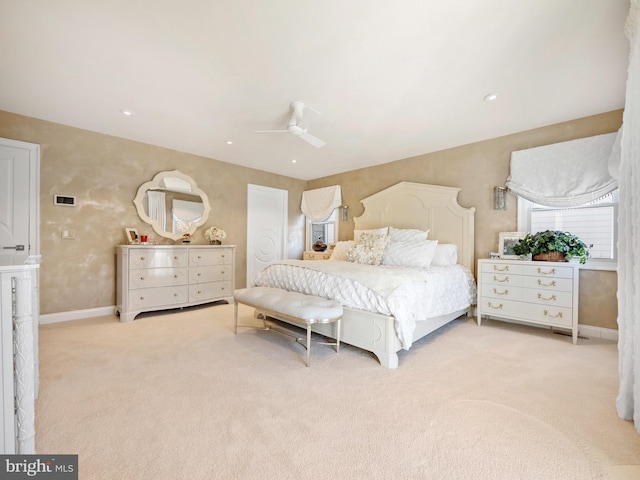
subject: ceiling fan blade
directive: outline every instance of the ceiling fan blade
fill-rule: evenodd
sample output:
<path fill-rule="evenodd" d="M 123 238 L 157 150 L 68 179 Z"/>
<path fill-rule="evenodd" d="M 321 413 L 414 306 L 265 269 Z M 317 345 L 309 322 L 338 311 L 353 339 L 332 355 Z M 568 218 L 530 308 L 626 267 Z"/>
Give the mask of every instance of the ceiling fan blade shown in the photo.
<path fill-rule="evenodd" d="M 312 108 L 307 107 L 304 111 L 304 114 L 301 120 L 297 124 L 297 126 L 303 129 L 307 129 L 314 120 L 322 115 L 320 112 Z"/>
<path fill-rule="evenodd" d="M 299 137 L 306 141 L 317 148 L 322 148 L 327 143 L 307 133 L 305 133 L 299 136 Z"/>
<path fill-rule="evenodd" d="M 263 131 L 254 131 L 254 133 L 287 133 L 290 131 L 286 130 L 267 130 Z"/>

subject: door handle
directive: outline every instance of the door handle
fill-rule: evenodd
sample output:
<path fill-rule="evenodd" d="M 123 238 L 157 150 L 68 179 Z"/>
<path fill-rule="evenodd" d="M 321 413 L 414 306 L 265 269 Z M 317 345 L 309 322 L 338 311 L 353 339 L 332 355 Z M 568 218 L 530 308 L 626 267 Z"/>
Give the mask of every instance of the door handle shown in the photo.
<path fill-rule="evenodd" d="M 25 250 L 25 246 L 23 245 L 18 245 L 14 246 L 8 247 L 3 247 L 3 249 L 9 249 L 19 251 L 23 251 Z"/>

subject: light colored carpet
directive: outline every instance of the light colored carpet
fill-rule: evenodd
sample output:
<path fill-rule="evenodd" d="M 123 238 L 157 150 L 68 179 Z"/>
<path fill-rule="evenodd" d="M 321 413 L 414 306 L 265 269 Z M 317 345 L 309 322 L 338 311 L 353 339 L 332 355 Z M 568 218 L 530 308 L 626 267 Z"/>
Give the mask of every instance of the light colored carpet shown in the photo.
<path fill-rule="evenodd" d="M 111 316 L 40 326 L 41 391 L 36 404 L 36 450 L 43 454 L 79 454 L 79 479 L 372 479 L 577 480 L 614 478 L 612 472 L 640 464 L 640 438 L 631 424 L 616 417 L 617 351 L 615 343 L 592 339 L 572 345 L 570 338 L 540 329 L 491 321 L 480 327 L 463 317 L 415 344 L 409 352 L 401 352 L 399 370 L 384 369 L 371 354 L 343 344 L 339 354 L 330 346 L 314 345 L 311 368 L 304 367 L 304 348 L 285 335 L 248 329 L 232 334 L 233 306 L 227 304 L 163 314 L 145 314 L 124 325 Z M 244 322 L 253 322 L 252 309 L 240 306 Z"/>

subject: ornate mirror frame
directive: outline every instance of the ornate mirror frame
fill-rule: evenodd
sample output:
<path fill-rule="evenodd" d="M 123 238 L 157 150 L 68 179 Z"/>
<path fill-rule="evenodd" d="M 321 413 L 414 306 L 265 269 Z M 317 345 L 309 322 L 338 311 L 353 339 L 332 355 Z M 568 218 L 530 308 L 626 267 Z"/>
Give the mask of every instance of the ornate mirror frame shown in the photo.
<path fill-rule="evenodd" d="M 160 236 L 174 240 L 181 239 L 186 232 L 192 235 L 196 232 L 197 228 L 203 225 L 207 222 L 211 209 L 208 197 L 197 185 L 193 179 L 177 170 L 171 171 L 163 171 L 156 174 L 152 180 L 141 185 L 138 190 L 133 202 L 136 207 L 140 219 L 146 223 L 152 226 L 153 230 Z M 150 218 L 146 212 L 144 204 L 148 190 L 161 190 L 165 179 L 172 177 L 177 178 L 189 183 L 191 189 L 190 194 L 201 198 L 203 205 L 203 212 L 201 218 L 196 222 L 192 222 L 189 229 L 185 232 L 180 233 L 174 233 L 161 229 L 157 220 Z"/>

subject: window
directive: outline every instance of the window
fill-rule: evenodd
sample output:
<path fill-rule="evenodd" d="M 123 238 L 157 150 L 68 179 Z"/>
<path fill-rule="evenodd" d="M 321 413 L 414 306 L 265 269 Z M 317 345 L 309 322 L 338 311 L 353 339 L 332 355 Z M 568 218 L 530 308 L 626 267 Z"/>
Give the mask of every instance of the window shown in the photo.
<path fill-rule="evenodd" d="M 306 249 L 311 250 L 314 243 L 319 239 L 325 244 L 329 245 L 336 242 L 338 233 L 338 217 L 337 213 L 339 209 L 334 209 L 331 215 L 326 220 L 317 222 L 311 221 L 307 219 L 307 236 Z"/>
<path fill-rule="evenodd" d="M 618 196 L 618 190 L 615 191 L 599 199 L 577 207 L 567 208 L 561 208 L 549 207 L 535 203 L 518 196 L 518 230 L 533 233 L 548 230 L 556 230 L 567 231 L 576 235 L 588 245 L 593 245 L 590 249 L 590 258 L 586 265 L 580 268 L 607 270 L 616 270 L 617 251 L 616 247 L 617 237 L 616 225 Z"/>

